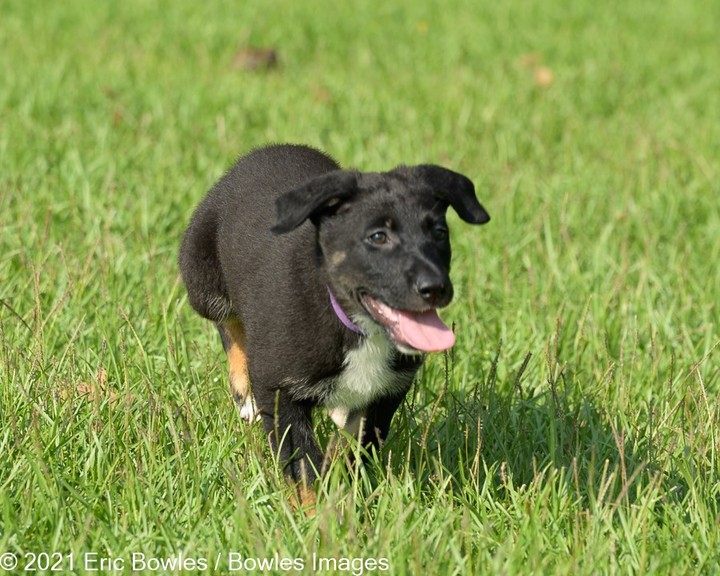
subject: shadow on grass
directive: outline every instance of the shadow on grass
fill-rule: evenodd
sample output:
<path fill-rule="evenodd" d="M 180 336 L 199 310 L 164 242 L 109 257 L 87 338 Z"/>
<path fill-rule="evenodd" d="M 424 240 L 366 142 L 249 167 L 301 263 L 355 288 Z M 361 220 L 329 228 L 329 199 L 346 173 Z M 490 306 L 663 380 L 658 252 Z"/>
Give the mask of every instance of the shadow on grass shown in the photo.
<path fill-rule="evenodd" d="M 566 492 L 573 493 L 582 508 L 607 503 L 614 505 L 632 504 L 646 488 L 662 487 L 660 503 L 681 502 L 691 488 L 692 480 L 687 463 L 677 462 L 671 455 L 676 452 L 676 444 L 661 445 L 654 435 L 657 424 L 636 428 L 622 424 L 622 417 L 615 418 L 609 408 L 598 405 L 592 397 L 580 389 L 579 377 L 566 365 L 548 365 L 548 377 L 534 387 L 523 383 L 523 375 L 534 358 L 528 353 L 517 372 L 499 380 L 497 367 L 502 351 L 498 349 L 488 374 L 467 391 L 450 390 L 453 359 L 446 357 L 444 389 L 430 402 L 420 407 L 413 405 L 417 398 L 409 400 L 396 417 L 395 428 L 397 432 L 385 448 L 389 451 L 390 469 L 397 472 L 404 463 L 409 466 L 421 485 L 439 485 L 447 481 L 454 491 L 460 492 L 472 485 L 478 487 L 490 484 L 495 495 L 502 497 L 509 487 L 532 486 L 550 473 L 561 472 Z"/>

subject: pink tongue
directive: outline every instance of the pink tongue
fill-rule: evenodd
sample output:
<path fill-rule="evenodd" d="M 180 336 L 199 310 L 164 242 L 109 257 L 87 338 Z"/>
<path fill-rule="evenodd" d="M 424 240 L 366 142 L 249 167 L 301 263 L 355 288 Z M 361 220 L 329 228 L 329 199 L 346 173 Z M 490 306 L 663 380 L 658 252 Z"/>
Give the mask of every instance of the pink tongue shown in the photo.
<path fill-rule="evenodd" d="M 455 341 L 455 336 L 451 329 L 441 321 L 435 310 L 419 313 L 394 310 L 397 322 L 391 329 L 394 337 L 399 343 L 404 343 L 418 350 L 429 352 L 436 352 L 446 350 L 452 347 Z"/>

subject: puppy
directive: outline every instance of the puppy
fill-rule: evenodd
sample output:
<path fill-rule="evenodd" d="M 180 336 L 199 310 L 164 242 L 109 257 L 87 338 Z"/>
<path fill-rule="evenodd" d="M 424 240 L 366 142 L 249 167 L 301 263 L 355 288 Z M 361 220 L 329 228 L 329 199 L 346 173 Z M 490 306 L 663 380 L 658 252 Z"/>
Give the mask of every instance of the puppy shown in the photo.
<path fill-rule="evenodd" d="M 260 418 L 289 479 L 300 489 L 301 504 L 312 503 L 311 485 L 322 466 L 323 454 L 312 430 L 311 410 L 318 405 L 327 408 L 334 422 L 368 446 L 379 447 L 386 436 L 393 416 L 406 394 L 426 353 L 450 349 L 456 340 L 452 331 L 438 318 L 437 309 L 448 305 L 454 294 L 449 276 L 451 250 L 445 212 L 449 205 L 469 224 L 485 224 L 490 218 L 476 198 L 472 182 L 460 174 L 435 165 L 401 166 L 383 174 L 344 170 L 328 155 L 304 145 L 275 145 L 255 150 L 242 158 L 214 185 L 193 215 L 182 242 L 179 263 L 191 306 L 202 316 L 216 323 L 229 361 L 231 388 L 246 420 Z"/>

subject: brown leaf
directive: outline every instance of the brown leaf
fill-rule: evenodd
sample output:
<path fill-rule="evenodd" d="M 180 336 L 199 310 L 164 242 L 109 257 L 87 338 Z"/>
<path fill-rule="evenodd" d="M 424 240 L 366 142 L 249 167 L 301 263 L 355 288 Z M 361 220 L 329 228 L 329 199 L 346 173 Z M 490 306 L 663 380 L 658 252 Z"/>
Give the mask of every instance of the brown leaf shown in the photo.
<path fill-rule="evenodd" d="M 542 59 L 542 54 L 535 52 L 531 52 L 522 55 L 519 60 L 522 67 L 526 69 L 534 69 L 541 63 Z"/>
<path fill-rule="evenodd" d="M 331 92 L 323 86 L 317 85 L 312 88 L 312 93 L 315 100 L 316 101 L 323 104 L 329 104 L 333 98 Z"/>
<path fill-rule="evenodd" d="M 273 48 L 265 48 L 243 47 L 234 56 L 232 67 L 236 69 L 240 69 L 250 71 L 269 70 L 275 68 L 279 65 L 279 58 L 277 50 Z"/>
<path fill-rule="evenodd" d="M 533 74 L 533 78 L 535 83 L 538 87 L 545 88 L 549 87 L 553 84 L 554 80 L 554 75 L 553 71 L 549 68 L 544 66 L 539 66 L 534 70 Z"/>

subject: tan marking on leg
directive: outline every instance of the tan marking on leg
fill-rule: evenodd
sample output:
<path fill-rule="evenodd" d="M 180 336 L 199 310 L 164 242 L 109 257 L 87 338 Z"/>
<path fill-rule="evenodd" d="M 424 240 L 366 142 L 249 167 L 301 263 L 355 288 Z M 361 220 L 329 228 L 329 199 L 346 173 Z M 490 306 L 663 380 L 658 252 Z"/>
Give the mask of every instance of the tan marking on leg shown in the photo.
<path fill-rule="evenodd" d="M 227 352 L 229 368 L 229 373 L 231 390 L 237 403 L 242 406 L 241 414 L 244 419 L 251 421 L 255 419 L 254 403 L 251 392 L 249 379 L 245 332 L 242 323 L 236 319 L 230 319 L 222 324 L 229 338 L 231 343 Z"/>
<path fill-rule="evenodd" d="M 308 477 L 306 471 L 308 463 L 304 460 L 300 462 L 301 478 L 299 481 L 294 481 L 287 475 L 286 480 L 291 488 L 290 501 L 294 509 L 304 512 L 309 517 L 315 516 L 316 510 L 316 494 L 311 483 L 308 482 Z"/>
<path fill-rule="evenodd" d="M 316 504 L 317 498 L 314 490 L 303 482 L 301 482 L 291 487 L 290 502 L 294 509 L 304 512 L 306 516 L 313 517 L 316 513 Z"/>

